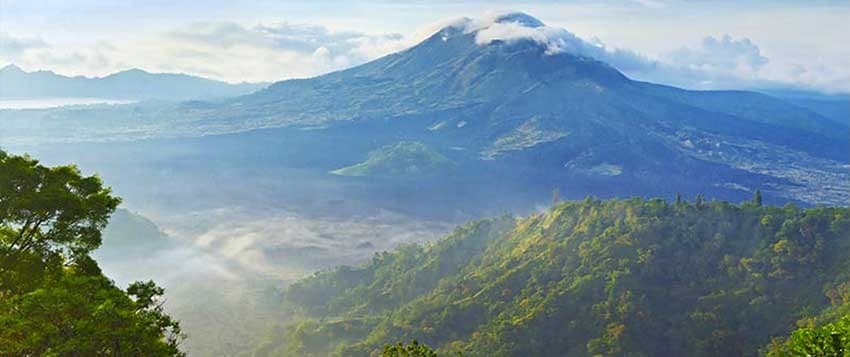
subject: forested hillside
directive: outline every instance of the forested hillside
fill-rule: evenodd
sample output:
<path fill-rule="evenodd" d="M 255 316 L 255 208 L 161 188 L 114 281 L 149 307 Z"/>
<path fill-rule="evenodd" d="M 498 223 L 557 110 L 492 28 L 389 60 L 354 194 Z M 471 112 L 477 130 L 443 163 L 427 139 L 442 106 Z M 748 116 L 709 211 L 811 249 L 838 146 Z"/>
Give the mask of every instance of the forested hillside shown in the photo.
<path fill-rule="evenodd" d="M 343 267 L 317 274 L 286 289 L 284 306 L 303 319 L 277 332 L 273 338 L 284 342 L 261 347 L 262 354 L 363 356 L 380 352 L 384 343 L 416 339 L 443 354 L 461 352 L 467 356 L 643 355 L 650 356 L 739 356 L 766 353 L 773 338 L 775 348 L 799 323 L 848 302 L 850 273 L 850 208 L 762 207 L 759 197 L 740 206 L 724 202 L 706 202 L 700 196 L 695 203 L 637 199 L 603 201 L 592 199 L 557 204 L 548 211 L 520 219 L 506 217 L 467 224 L 442 240 L 423 246 L 413 245 L 377 255 L 364 267 Z"/>

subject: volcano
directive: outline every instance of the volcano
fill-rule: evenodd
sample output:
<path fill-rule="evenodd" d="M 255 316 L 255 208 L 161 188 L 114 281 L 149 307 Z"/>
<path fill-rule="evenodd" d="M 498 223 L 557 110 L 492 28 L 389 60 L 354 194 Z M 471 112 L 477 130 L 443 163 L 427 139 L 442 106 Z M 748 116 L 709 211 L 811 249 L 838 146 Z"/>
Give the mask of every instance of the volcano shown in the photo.
<path fill-rule="evenodd" d="M 850 199 L 847 167 L 841 164 L 848 160 L 847 128 L 810 111 L 759 93 L 740 91 L 693 91 L 632 80 L 610 65 L 587 55 L 593 47 L 565 30 L 551 28 L 525 13 L 508 13 L 485 20 L 462 19 L 442 29 L 411 48 L 350 69 L 314 78 L 279 82 L 258 93 L 237 99 L 209 112 L 210 120 L 248 120 L 268 126 L 323 128 L 344 124 L 350 128 L 349 140 L 376 140 L 384 144 L 405 140 L 417 140 L 444 151 L 452 150 L 464 160 L 506 167 L 527 177 L 557 177 L 562 183 L 602 183 L 639 188 L 633 194 L 673 187 L 688 192 L 727 191 L 744 195 L 759 189 L 787 199 L 813 203 L 846 202 Z"/>

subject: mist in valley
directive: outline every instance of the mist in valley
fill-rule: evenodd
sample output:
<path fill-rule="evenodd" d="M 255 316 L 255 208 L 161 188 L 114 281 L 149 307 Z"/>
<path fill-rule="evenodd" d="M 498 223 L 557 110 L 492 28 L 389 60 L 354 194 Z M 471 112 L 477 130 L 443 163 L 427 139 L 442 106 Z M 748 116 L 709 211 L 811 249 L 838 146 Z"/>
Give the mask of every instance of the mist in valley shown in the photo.
<path fill-rule="evenodd" d="M 434 240 L 452 228 L 448 222 L 428 222 L 387 212 L 371 217 L 332 218 L 305 218 L 291 212 L 275 212 L 239 211 L 223 208 L 216 210 L 192 212 L 181 215 L 158 216 L 156 212 L 148 212 L 144 217 L 129 211 L 119 211 L 106 231 L 103 245 L 95 255 L 104 271 L 121 286 L 140 280 L 153 280 L 168 290 L 166 309 L 183 323 L 190 335 L 185 344 L 185 350 L 195 355 L 235 354 L 248 350 L 263 340 L 272 327 L 286 322 L 287 318 L 280 308 L 280 292 L 286 285 L 315 271 L 342 265 L 358 265 L 368 260 L 375 252 L 390 250 L 401 244 L 418 243 Z"/>

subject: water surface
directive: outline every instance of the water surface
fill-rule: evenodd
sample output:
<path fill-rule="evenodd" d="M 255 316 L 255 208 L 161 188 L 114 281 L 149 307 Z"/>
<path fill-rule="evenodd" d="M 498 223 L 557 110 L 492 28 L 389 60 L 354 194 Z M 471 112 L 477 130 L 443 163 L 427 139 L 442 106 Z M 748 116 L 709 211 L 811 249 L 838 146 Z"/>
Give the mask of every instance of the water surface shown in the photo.
<path fill-rule="evenodd" d="M 0 109 L 36 109 L 53 108 L 66 106 L 85 105 L 120 104 L 127 104 L 137 102 L 133 100 L 121 100 L 100 98 L 88 97 L 51 97 L 47 98 L 0 98 Z"/>

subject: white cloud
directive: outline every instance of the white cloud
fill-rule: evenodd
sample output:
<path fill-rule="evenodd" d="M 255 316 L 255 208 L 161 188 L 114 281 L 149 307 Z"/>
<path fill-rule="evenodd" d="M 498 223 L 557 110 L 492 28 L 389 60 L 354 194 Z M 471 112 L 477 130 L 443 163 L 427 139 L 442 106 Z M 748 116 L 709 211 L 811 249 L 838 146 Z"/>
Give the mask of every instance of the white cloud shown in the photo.
<path fill-rule="evenodd" d="M 787 61 L 773 62 L 763 53 L 758 45 L 748 38 L 736 38 L 728 34 L 718 38 L 710 36 L 704 38 L 699 45 L 694 47 L 686 46 L 661 54 L 659 60 L 652 62 L 646 62 L 644 67 L 639 62 L 631 69 L 622 69 L 628 74 L 640 79 L 696 89 L 756 89 L 795 88 L 816 90 L 830 92 L 850 92 L 850 72 L 846 67 L 820 64 L 813 57 L 808 63 L 795 63 Z"/>
<path fill-rule="evenodd" d="M 667 2 L 666 1 L 654 0 L 633 0 L 637 3 L 648 8 L 657 9 L 664 8 L 668 6 Z"/>
<path fill-rule="evenodd" d="M 666 60 L 673 65 L 708 72 L 736 72 L 742 74 L 750 74 L 758 71 L 770 61 L 761 54 L 760 48 L 747 38 L 734 39 L 728 34 L 719 39 L 711 36 L 703 38 L 700 48 L 680 48 L 667 55 Z"/>
<path fill-rule="evenodd" d="M 0 52 L 0 62 L 13 62 L 28 70 L 47 69 L 70 75 L 102 76 L 117 71 L 135 67 L 155 72 L 181 72 L 235 82 L 250 81 L 271 81 L 289 78 L 312 76 L 357 65 L 380 56 L 403 49 L 407 44 L 399 34 L 370 34 L 348 31 L 331 31 L 321 26 L 283 23 L 248 27 L 232 22 L 198 22 L 166 32 L 127 42 L 97 42 L 92 44 L 68 46 L 48 45 L 42 42 L 0 39 L 3 43 L 4 52 Z"/>
<path fill-rule="evenodd" d="M 296 25 L 285 23 L 247 27 L 235 23 L 221 22 L 217 23 L 200 23 L 170 32 L 163 38 L 153 41 L 152 45 L 162 45 L 165 56 L 184 53 L 183 60 L 175 62 L 182 71 L 192 72 L 203 69 L 221 79 L 257 81 L 311 76 L 356 65 L 403 48 L 402 37 L 397 34 L 383 34 L 373 35 L 349 31 L 333 32 L 324 27 L 312 25 Z"/>
<path fill-rule="evenodd" d="M 27 51 L 33 49 L 46 47 L 47 45 L 41 38 L 35 37 L 17 37 L 5 32 L 0 31 L 0 58 L 6 58 L 13 59 L 17 58 Z"/>

